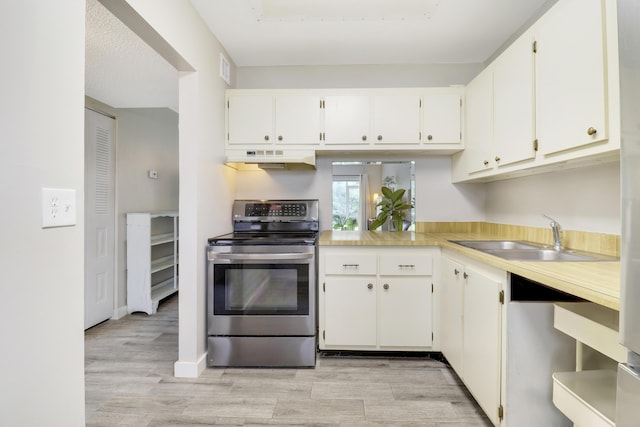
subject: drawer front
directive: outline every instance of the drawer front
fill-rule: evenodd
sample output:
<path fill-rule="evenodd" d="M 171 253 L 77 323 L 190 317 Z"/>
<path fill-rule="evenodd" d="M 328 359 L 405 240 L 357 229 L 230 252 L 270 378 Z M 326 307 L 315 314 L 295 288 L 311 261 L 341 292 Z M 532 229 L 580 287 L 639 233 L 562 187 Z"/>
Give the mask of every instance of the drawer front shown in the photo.
<path fill-rule="evenodd" d="M 431 255 L 423 254 L 391 254 L 387 255 L 380 255 L 380 274 L 383 275 L 407 276 L 416 275 L 432 275 L 433 269 L 432 265 L 433 263 Z"/>
<path fill-rule="evenodd" d="M 373 254 L 361 254 L 339 253 L 327 254 L 325 257 L 325 274 L 352 275 L 375 275 L 377 271 L 376 268 L 376 256 Z"/>

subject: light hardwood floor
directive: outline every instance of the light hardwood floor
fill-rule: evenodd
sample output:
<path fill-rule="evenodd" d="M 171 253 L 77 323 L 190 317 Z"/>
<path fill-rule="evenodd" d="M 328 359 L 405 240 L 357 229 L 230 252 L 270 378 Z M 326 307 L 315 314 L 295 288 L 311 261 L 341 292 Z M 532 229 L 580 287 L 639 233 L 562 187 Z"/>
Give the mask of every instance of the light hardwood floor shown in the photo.
<path fill-rule="evenodd" d="M 316 369 L 208 369 L 197 379 L 173 378 L 173 364 L 177 357 L 178 296 L 174 296 L 163 302 L 156 315 L 134 314 L 116 321 L 108 321 L 88 330 L 85 335 L 86 422 L 90 426 L 241 425 L 248 426 L 280 425 L 285 426 L 416 426 L 441 427 L 484 426 L 491 425 L 452 371 L 443 363 L 425 358 L 376 358 L 318 357 Z"/>

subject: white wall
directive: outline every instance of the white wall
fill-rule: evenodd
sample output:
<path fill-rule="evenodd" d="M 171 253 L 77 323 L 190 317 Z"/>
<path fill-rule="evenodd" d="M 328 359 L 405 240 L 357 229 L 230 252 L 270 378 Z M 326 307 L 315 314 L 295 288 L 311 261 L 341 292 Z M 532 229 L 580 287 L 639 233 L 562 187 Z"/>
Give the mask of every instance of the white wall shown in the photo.
<path fill-rule="evenodd" d="M 48 2 L 37 0 L 24 0 L 17 2 L 0 2 L 0 36 L 3 41 L 2 54 L 3 67 L 0 72 L 0 127 L 2 131 L 2 153 L 0 157 L 0 179 L 2 239 L 0 247 L 1 290 L 0 307 L 0 337 L 2 349 L 0 368 L 0 424 L 8 426 L 84 426 L 84 300 L 84 46 L 85 4 L 75 0 Z M 41 229 L 41 191 L 43 187 L 76 189 L 77 225 L 70 227 Z"/>
<path fill-rule="evenodd" d="M 485 221 L 485 184 L 451 184 L 451 157 L 432 157 L 434 158 L 416 159 L 416 222 L 451 221 Z"/>
<path fill-rule="evenodd" d="M 129 0 L 125 3 L 135 8 L 135 13 L 144 19 L 160 37 L 148 37 L 148 27 L 141 25 L 131 28 L 157 50 L 172 52 L 165 57 L 179 70 L 179 158 L 180 180 L 179 187 L 180 241 L 179 359 L 175 365 L 175 376 L 196 377 L 206 366 L 206 271 L 205 252 L 208 238 L 231 230 L 230 219 L 231 204 L 236 192 L 235 173 L 231 168 L 224 166 L 224 95 L 226 84 L 218 75 L 219 67 L 219 54 L 224 50 L 197 14 L 189 0 L 158 1 L 154 0 Z"/>
<path fill-rule="evenodd" d="M 140 108 L 138 109 L 117 109 L 117 207 L 118 211 L 117 224 L 118 261 L 116 301 L 115 306 L 120 313 L 126 312 L 126 212 L 178 211 L 179 184 L 178 151 L 178 113 L 167 108 Z M 148 172 L 152 169 L 158 172 L 158 179 L 148 179 Z"/>
<path fill-rule="evenodd" d="M 549 221 L 540 215 L 544 213 L 556 219 L 564 229 L 621 235 L 620 204 L 620 172 L 619 161 L 577 169 L 571 169 L 544 174 L 495 182 L 487 184 L 486 216 L 488 221 L 492 222 L 540 227 L 548 227 Z"/>
<path fill-rule="evenodd" d="M 295 88 L 328 88 L 409 87 L 436 87 L 466 84 L 483 69 L 483 64 L 437 64 L 435 65 L 358 65 L 336 66 L 298 66 L 276 67 L 239 67 L 236 74 L 237 88 L 250 89 L 259 89 L 276 88 L 280 89 Z"/>

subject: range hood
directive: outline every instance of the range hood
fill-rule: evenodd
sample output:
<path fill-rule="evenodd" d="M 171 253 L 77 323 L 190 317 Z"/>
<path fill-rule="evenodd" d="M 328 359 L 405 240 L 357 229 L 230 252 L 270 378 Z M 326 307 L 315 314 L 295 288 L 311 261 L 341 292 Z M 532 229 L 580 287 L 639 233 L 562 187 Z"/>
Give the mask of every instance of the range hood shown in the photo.
<path fill-rule="evenodd" d="M 285 169 L 289 170 L 310 169 L 315 169 L 315 150 L 260 149 L 226 149 L 226 164 L 239 170 L 272 169 Z"/>

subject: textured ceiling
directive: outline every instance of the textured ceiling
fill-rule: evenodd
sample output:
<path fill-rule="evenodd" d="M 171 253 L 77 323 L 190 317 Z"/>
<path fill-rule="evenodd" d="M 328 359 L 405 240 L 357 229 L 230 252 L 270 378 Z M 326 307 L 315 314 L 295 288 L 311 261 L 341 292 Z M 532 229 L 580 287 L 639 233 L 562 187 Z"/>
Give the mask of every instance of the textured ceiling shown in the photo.
<path fill-rule="evenodd" d="M 524 25 L 558 0 L 190 0 L 237 66 L 338 65 L 361 64 L 428 64 L 483 63 Z M 86 0 L 86 58 L 85 87 L 87 95 L 115 108 L 167 107 L 178 111 L 177 71 L 112 14 L 97 0 Z"/>
<path fill-rule="evenodd" d="M 178 88 L 177 71 L 163 58 L 152 49 L 102 5 L 96 0 L 86 0 L 86 23 L 85 94 L 114 108 L 156 108 L 165 107 L 178 111 Z"/>
<path fill-rule="evenodd" d="M 483 63 L 541 9 L 556 0 L 190 0 L 238 66 L 337 65 L 362 64 L 424 64 Z"/>

